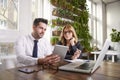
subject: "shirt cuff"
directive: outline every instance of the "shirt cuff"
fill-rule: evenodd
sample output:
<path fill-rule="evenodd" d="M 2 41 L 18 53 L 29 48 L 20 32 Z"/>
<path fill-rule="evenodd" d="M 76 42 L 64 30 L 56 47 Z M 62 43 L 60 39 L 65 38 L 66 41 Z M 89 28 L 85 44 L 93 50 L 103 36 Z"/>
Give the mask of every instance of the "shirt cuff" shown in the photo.
<path fill-rule="evenodd" d="M 71 46 L 72 51 L 75 52 L 77 51 L 77 47 L 75 46 Z"/>
<path fill-rule="evenodd" d="M 72 55 L 67 55 L 66 54 L 65 59 L 71 60 Z"/>
<path fill-rule="evenodd" d="M 34 58 L 33 61 L 34 59 L 34 63 L 35 65 L 38 64 L 38 58 Z"/>

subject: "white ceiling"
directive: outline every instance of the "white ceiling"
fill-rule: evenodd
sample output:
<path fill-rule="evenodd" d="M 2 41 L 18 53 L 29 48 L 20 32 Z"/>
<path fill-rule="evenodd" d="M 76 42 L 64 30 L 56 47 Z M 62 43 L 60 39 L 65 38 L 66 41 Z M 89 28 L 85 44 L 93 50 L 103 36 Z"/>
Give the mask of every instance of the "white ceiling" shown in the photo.
<path fill-rule="evenodd" d="M 120 0 L 103 0 L 103 2 L 107 4 L 112 3 L 119 1 L 120 1 Z"/>
<path fill-rule="evenodd" d="M 92 0 L 93 2 L 98 3 L 102 1 L 106 4 L 114 3 L 115 2 L 120 1 L 120 0 Z"/>

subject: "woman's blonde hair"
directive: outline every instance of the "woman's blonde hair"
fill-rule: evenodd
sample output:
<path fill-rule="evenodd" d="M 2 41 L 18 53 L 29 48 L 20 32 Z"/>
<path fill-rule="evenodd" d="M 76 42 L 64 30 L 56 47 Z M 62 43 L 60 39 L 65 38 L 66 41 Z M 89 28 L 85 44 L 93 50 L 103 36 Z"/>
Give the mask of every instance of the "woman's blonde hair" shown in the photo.
<path fill-rule="evenodd" d="M 64 26 L 61 33 L 60 38 L 61 43 L 64 45 L 66 44 L 66 39 L 64 37 L 64 30 L 66 29 L 71 31 L 73 36 L 75 39 L 75 43 L 79 42 L 78 41 L 78 39 L 74 28 L 72 28 L 74 27 L 69 24 L 68 24 Z"/>

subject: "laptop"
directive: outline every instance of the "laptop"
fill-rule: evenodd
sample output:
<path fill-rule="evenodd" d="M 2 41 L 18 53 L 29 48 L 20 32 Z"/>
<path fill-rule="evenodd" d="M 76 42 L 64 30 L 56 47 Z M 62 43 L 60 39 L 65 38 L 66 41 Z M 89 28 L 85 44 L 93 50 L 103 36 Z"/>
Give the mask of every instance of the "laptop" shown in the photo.
<path fill-rule="evenodd" d="M 99 67 L 103 60 L 105 56 L 105 54 L 108 50 L 110 43 L 110 42 L 107 38 L 102 49 L 99 56 L 98 57 L 96 61 L 87 61 L 87 60 L 82 62 L 78 62 L 80 61 L 69 63 L 67 64 L 59 67 L 60 70 L 71 71 L 75 72 L 88 73 L 92 73 Z"/>
<path fill-rule="evenodd" d="M 53 52 L 53 54 L 56 54 L 60 56 L 62 61 L 63 59 L 64 61 L 64 59 L 69 48 L 68 47 L 68 46 L 59 45 L 55 45 Z"/>

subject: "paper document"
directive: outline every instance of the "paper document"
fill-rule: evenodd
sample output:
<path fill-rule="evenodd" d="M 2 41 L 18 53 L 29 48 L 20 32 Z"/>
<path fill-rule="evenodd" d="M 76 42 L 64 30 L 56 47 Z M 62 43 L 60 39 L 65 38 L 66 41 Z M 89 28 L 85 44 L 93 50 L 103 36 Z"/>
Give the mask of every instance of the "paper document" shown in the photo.
<path fill-rule="evenodd" d="M 85 62 L 90 60 L 79 59 L 76 59 L 72 60 L 65 59 L 65 61 L 72 62 Z"/>

